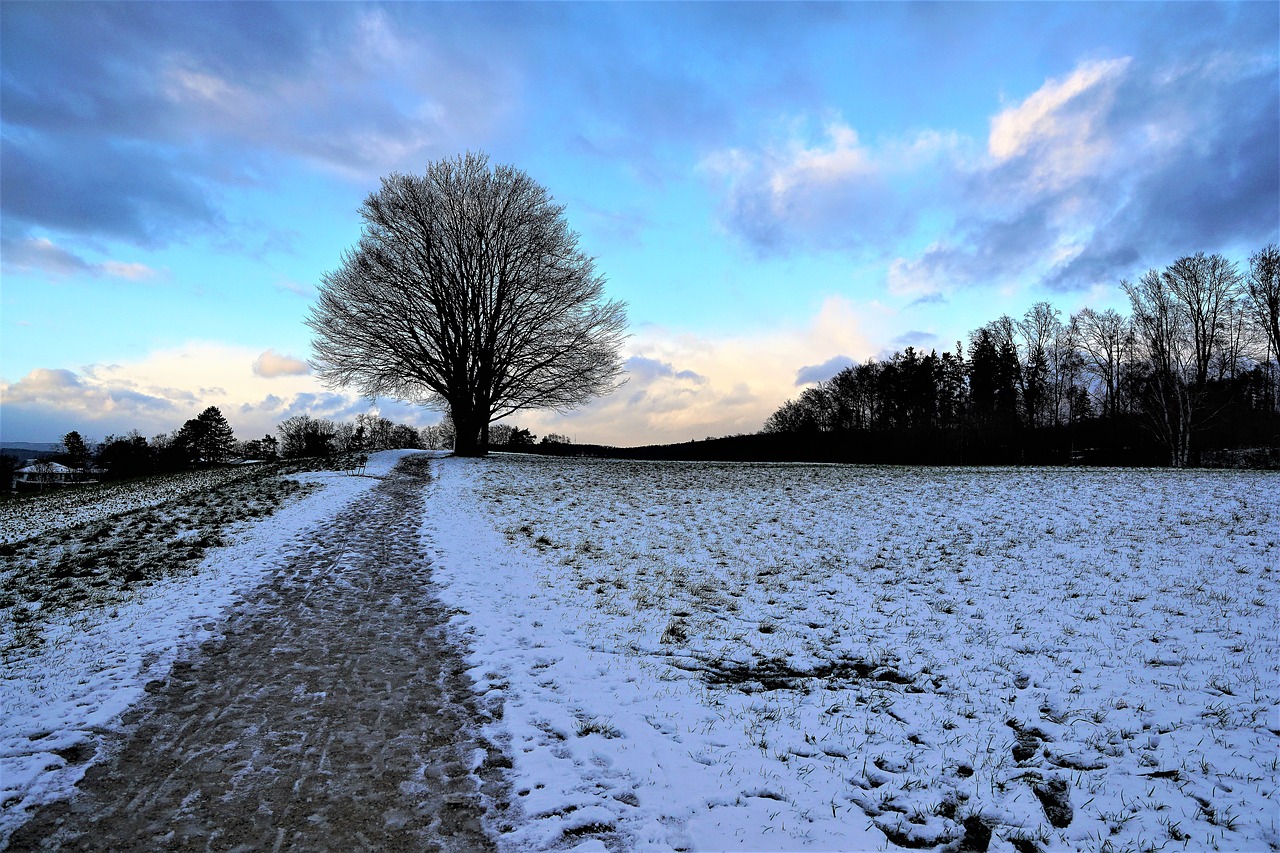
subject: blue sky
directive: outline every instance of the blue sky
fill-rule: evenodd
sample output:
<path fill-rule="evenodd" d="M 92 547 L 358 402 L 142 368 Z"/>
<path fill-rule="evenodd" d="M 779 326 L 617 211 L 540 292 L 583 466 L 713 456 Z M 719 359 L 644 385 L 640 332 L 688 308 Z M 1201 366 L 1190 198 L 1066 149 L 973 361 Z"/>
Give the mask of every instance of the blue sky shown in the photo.
<path fill-rule="evenodd" d="M 0 159 L 0 438 L 52 441 L 71 428 L 95 439 L 134 428 L 153 435 L 217 404 L 243 438 L 258 436 L 292 413 L 344 418 L 371 407 L 350 390 L 325 388 L 308 372 L 309 332 L 303 322 L 317 283 L 359 235 L 358 205 L 384 174 L 473 149 L 524 169 L 553 193 L 608 280 L 609 295 L 629 303 L 628 382 L 616 393 L 569 415 L 525 414 L 516 423 L 586 441 L 634 444 L 755 431 L 776 406 L 842 364 L 912 346 L 947 350 L 981 323 L 1047 299 L 1067 316 L 1085 306 L 1123 307 L 1117 283 L 1197 250 L 1241 259 L 1280 235 L 1280 8 L 1274 3 L 477 4 L 5 3 L 1 7 Z M 382 399 L 376 409 L 397 420 L 425 425 L 438 414 Z"/>

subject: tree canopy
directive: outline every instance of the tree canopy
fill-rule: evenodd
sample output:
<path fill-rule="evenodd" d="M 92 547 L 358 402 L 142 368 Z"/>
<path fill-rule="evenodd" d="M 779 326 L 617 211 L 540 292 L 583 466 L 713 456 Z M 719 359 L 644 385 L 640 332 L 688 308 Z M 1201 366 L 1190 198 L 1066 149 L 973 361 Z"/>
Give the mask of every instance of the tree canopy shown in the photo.
<path fill-rule="evenodd" d="M 318 375 L 332 385 L 353 386 L 369 397 L 387 396 L 447 409 L 455 428 L 455 452 L 461 455 L 483 454 L 490 422 L 528 408 L 570 409 L 613 389 L 621 372 L 619 351 L 626 324 L 624 305 L 604 298 L 604 281 L 564 220 L 564 208 L 524 172 L 507 165 L 491 167 L 483 154 L 470 154 L 429 164 L 424 175 L 391 174 L 362 204 L 363 232 L 358 244 L 344 254 L 340 268 L 325 275 L 309 318 Z"/>

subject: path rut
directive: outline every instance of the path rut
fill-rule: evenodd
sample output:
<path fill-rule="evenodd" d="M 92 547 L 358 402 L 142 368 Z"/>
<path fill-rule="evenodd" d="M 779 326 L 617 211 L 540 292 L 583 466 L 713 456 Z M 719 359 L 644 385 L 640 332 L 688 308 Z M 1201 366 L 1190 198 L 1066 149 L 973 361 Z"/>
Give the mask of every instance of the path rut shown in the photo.
<path fill-rule="evenodd" d="M 385 480 L 310 536 L 294 541 L 285 568 L 232 609 L 220 635 L 174 666 L 167 680 L 146 686 L 153 695 L 125 717 L 125 733 L 103 761 L 89 768 L 74 798 L 44 808 L 9 839 L 12 850 L 493 850 L 483 824 L 486 809 L 496 815 L 506 809 L 502 751 L 478 735 L 484 716 L 475 704 L 464 661 L 449 640 L 446 613 L 431 591 L 431 567 L 417 544 L 429 464 L 424 457 L 407 457 Z"/>

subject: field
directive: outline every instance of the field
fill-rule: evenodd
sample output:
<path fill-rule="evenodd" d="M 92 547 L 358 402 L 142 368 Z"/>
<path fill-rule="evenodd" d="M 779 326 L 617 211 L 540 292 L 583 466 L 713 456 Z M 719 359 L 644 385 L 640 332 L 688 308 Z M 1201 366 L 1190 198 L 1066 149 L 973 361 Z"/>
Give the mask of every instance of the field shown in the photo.
<path fill-rule="evenodd" d="M 951 469 L 562 460 L 500 454 L 485 460 L 435 458 L 420 535 L 457 643 L 467 653 L 489 740 L 505 749 L 512 802 L 489 826 L 503 850 L 802 849 L 1073 850 L 1280 850 L 1280 611 L 1276 586 L 1280 548 L 1280 476 L 1253 472 L 1055 469 Z M 184 651 L 218 635 L 225 610 L 242 592 L 272 577 L 292 554 L 316 547 L 318 531 L 392 469 L 401 452 L 372 457 L 367 476 L 267 471 L 202 485 L 175 484 L 164 501 L 131 486 L 97 505 L 63 496 L 24 504 L 0 548 L 0 847 L 30 807 L 67 795 L 132 706 Z"/>
<path fill-rule="evenodd" d="M 523 820 L 505 828 L 512 847 L 755 849 L 873 849 L 893 846 L 1006 850 L 1276 849 L 1280 844 L 1280 656 L 1276 586 L 1280 533 L 1276 475 L 1239 472 L 1036 469 L 935 469 L 573 461 L 501 456 L 485 461 L 442 459 L 424 533 L 471 651 L 478 688 L 504 717 L 492 736 L 507 738 Z"/>

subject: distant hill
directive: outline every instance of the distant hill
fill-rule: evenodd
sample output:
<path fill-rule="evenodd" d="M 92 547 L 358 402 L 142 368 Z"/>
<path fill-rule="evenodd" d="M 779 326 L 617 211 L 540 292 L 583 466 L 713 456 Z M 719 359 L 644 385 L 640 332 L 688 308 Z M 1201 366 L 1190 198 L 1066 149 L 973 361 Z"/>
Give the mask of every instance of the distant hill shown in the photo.
<path fill-rule="evenodd" d="M 61 452 L 63 446 L 59 443 L 11 442 L 0 442 L 0 453 L 6 453 L 12 456 L 18 456 L 24 458 L 36 458 Z"/>

